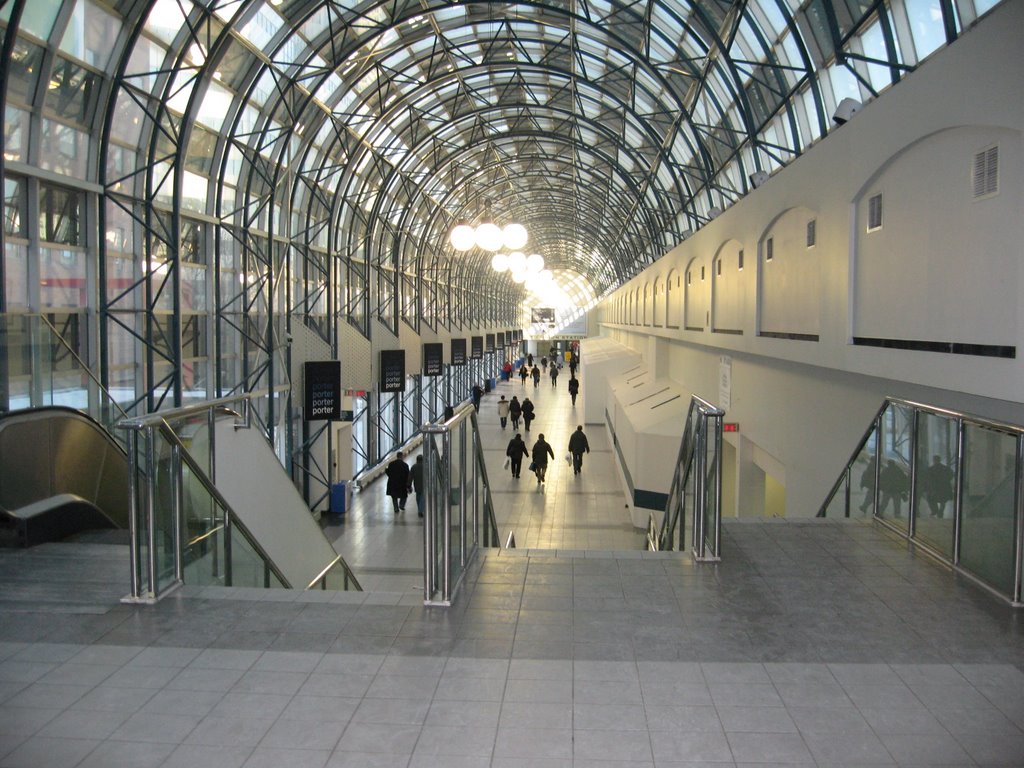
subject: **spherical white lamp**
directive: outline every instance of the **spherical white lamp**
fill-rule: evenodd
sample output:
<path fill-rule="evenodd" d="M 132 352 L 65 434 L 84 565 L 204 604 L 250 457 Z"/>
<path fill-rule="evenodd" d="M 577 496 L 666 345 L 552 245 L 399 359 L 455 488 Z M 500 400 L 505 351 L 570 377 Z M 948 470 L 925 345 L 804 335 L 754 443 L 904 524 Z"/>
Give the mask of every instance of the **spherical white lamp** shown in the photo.
<path fill-rule="evenodd" d="M 509 270 L 509 260 L 507 255 L 503 253 L 496 253 L 491 260 L 491 268 L 500 273 Z"/>
<path fill-rule="evenodd" d="M 492 222 L 486 222 L 477 226 L 476 233 L 476 243 L 479 248 L 492 252 L 498 251 L 503 245 L 502 229 Z"/>
<path fill-rule="evenodd" d="M 519 251 L 516 251 L 508 255 L 508 264 L 509 268 L 513 273 L 525 271 L 527 260 L 525 254 Z"/>
<path fill-rule="evenodd" d="M 476 240 L 476 231 L 472 226 L 465 222 L 461 222 L 450 231 L 450 242 L 453 248 L 459 251 L 467 251 L 474 247 Z"/>
<path fill-rule="evenodd" d="M 513 281 L 520 284 L 526 281 L 528 274 L 524 269 L 520 271 L 512 273 L 512 277 Z"/>
<path fill-rule="evenodd" d="M 524 247 L 528 240 L 528 234 L 526 228 L 522 225 L 515 222 L 504 227 L 502 231 L 504 244 L 509 250 L 518 250 Z"/>
<path fill-rule="evenodd" d="M 544 259 L 540 254 L 534 253 L 527 257 L 526 261 L 527 269 L 533 273 L 539 273 L 544 267 Z"/>

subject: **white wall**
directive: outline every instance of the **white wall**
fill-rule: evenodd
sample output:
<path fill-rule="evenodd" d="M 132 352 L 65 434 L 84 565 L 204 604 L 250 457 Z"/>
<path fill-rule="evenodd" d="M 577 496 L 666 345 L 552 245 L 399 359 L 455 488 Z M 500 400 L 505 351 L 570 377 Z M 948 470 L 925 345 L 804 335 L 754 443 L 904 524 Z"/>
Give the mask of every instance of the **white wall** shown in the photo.
<path fill-rule="evenodd" d="M 605 333 L 646 356 L 669 355 L 669 375 L 685 389 L 716 403 L 718 399 L 718 361 L 723 353 L 733 358 L 731 406 L 726 420 L 739 422 L 743 437 L 778 462 L 785 481 L 787 515 L 813 515 L 885 395 L 899 396 L 1024 424 L 1024 318 L 1019 306 L 1024 293 L 1024 154 L 1022 150 L 1024 55 L 1018 32 L 1024 28 L 1024 3 L 1006 4 L 862 110 L 855 117 L 624 286 L 598 309 Z M 1017 347 L 1014 359 L 853 345 L 853 336 Z M 628 296 L 659 279 L 671 281 L 672 291 L 657 303 L 684 322 L 677 328 L 629 325 Z M 1000 158 L 1000 194 L 980 200 L 972 199 L 970 170 L 975 152 L 998 143 Z M 883 228 L 868 234 L 864 217 L 868 197 L 883 193 Z M 746 267 L 711 284 L 715 257 L 721 256 L 724 271 L 742 248 Z M 766 237 L 775 237 L 775 259 L 766 266 L 763 260 Z M 816 221 L 816 246 L 806 248 L 806 221 Z M 814 338 L 818 341 L 760 336 L 758 330 Z M 703 321 L 709 311 L 713 328 L 743 333 L 714 333 Z M 701 265 L 707 267 L 705 284 L 698 289 Z M 667 345 L 652 345 L 651 335 L 667 340 Z M 674 273 L 684 275 L 678 291 Z"/>

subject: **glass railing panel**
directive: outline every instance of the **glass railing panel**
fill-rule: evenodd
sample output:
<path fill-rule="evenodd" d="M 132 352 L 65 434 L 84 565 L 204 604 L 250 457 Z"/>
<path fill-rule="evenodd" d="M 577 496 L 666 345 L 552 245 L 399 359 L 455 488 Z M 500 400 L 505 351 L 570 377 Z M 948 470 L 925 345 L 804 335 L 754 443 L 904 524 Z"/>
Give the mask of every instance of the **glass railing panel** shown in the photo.
<path fill-rule="evenodd" d="M 693 515 L 697 505 L 697 472 L 689 471 L 686 476 L 685 484 L 683 488 L 682 497 L 682 506 L 680 519 L 679 523 L 685 532 L 684 538 L 691 538 L 691 549 L 695 546 L 696 542 L 692 540 L 694 530 Z"/>
<path fill-rule="evenodd" d="M 909 470 L 911 461 L 913 408 L 891 402 L 882 415 L 880 423 L 879 442 L 880 470 L 878 477 L 878 506 L 876 512 L 877 517 L 890 522 L 901 528 L 907 528 L 909 516 L 908 502 L 910 485 Z"/>
<path fill-rule="evenodd" d="M 714 418 L 708 418 L 705 424 L 705 465 L 703 518 L 703 529 L 707 556 L 718 556 L 716 544 L 716 521 L 719 517 L 719 497 L 717 480 L 720 470 L 718 463 L 720 458 L 716 438 L 716 422 Z"/>
<path fill-rule="evenodd" d="M 325 586 L 321 588 L 336 591 L 360 591 L 361 588 L 358 581 L 355 577 L 341 560 L 335 566 L 328 571 L 324 578 Z"/>
<path fill-rule="evenodd" d="M 847 488 L 849 484 L 849 473 L 845 471 L 840 481 L 836 484 L 834 493 L 830 496 L 828 501 L 823 510 L 819 512 L 818 516 L 833 519 L 839 519 L 847 516 Z"/>
<path fill-rule="evenodd" d="M 1015 576 L 1016 539 L 1015 514 L 1015 472 L 1017 437 L 1012 434 L 969 423 L 964 426 L 964 461 L 960 555 L 960 565 L 1005 594 L 1012 596 Z"/>
<path fill-rule="evenodd" d="M 152 524 L 154 530 L 153 553 L 156 575 L 156 582 L 153 586 L 157 596 L 174 584 L 175 576 L 175 555 L 177 543 L 175 535 L 175 483 L 172 445 L 154 430 L 148 433 L 154 441 L 155 474 L 152 490 L 153 511 Z"/>
<path fill-rule="evenodd" d="M 957 459 L 958 423 L 956 419 L 919 410 L 915 443 L 915 470 L 916 474 L 915 493 L 915 539 L 922 541 L 950 560 L 954 557 L 955 515 L 954 497 Z"/>
<path fill-rule="evenodd" d="M 277 578 L 266 559 L 258 552 L 242 529 L 232 520 L 229 525 L 230 535 L 230 587 L 282 588 L 287 586 Z M 306 585 L 291 585 L 296 588 L 301 588 Z"/>
<path fill-rule="evenodd" d="M 460 555 L 463 544 L 462 528 L 463 516 L 471 506 L 472 501 L 466 496 L 471 490 L 471 486 L 467 479 L 467 447 L 468 443 L 467 434 L 470 425 L 468 419 L 463 419 L 451 435 L 452 455 L 451 467 L 452 497 L 450 501 L 450 526 L 449 530 L 451 555 L 449 577 L 453 588 L 461 576 L 463 559 Z"/>
<path fill-rule="evenodd" d="M 850 485 L 850 514 L 857 512 L 865 516 L 874 516 L 876 498 L 875 493 L 877 462 L 877 429 L 873 427 L 848 472 L 848 481 Z"/>

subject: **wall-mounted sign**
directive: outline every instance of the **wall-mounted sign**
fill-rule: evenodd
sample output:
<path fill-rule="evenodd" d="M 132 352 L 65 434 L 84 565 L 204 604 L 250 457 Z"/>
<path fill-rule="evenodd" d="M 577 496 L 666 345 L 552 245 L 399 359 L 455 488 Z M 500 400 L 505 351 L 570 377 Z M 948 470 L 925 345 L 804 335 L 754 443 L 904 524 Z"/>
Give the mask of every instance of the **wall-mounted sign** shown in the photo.
<path fill-rule="evenodd" d="M 466 365 L 467 357 L 466 338 L 451 338 L 451 365 L 456 366 L 462 366 Z"/>
<path fill-rule="evenodd" d="M 495 340 L 497 350 L 503 350 L 506 345 L 506 336 L 505 332 L 497 332 Z"/>
<path fill-rule="evenodd" d="M 740 431 L 738 423 L 723 422 L 723 432 L 730 433 L 737 433 Z"/>
<path fill-rule="evenodd" d="M 405 392 L 405 350 L 381 350 L 380 355 L 380 392 L 384 393 L 397 392 Z"/>
<path fill-rule="evenodd" d="M 485 334 L 485 346 L 486 352 L 491 353 L 495 351 L 496 346 L 495 334 L 491 333 L 489 334 Z"/>
<path fill-rule="evenodd" d="M 342 420 L 342 412 L 341 365 L 340 361 L 316 361 L 304 363 L 304 417 L 306 421 L 323 420 L 335 421 Z"/>
<path fill-rule="evenodd" d="M 423 376 L 436 377 L 442 375 L 443 371 L 443 343 L 423 343 Z"/>
<path fill-rule="evenodd" d="M 483 336 L 471 336 L 471 359 L 481 359 L 483 355 Z"/>
<path fill-rule="evenodd" d="M 555 320 L 555 312 L 554 308 L 548 307 L 535 307 L 531 309 L 531 323 L 553 323 Z"/>

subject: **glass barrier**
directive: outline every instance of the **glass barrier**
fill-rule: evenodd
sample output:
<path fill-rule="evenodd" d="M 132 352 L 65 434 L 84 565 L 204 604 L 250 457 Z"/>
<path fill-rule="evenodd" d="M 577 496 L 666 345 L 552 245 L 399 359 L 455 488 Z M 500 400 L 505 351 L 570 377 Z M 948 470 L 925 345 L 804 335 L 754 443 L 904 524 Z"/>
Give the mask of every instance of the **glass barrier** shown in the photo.
<path fill-rule="evenodd" d="M 131 491 L 130 513 L 132 592 L 128 602 L 154 602 L 181 584 L 204 586 L 345 589 L 361 590 L 358 582 L 341 558 L 325 566 L 327 570 L 310 585 L 290 585 L 216 489 L 213 439 L 215 418 L 232 418 L 240 426 L 247 426 L 253 413 L 248 394 L 120 422 L 128 437 Z M 241 414 L 229 409 L 229 405 L 239 406 Z M 282 482 L 288 478 L 282 471 Z"/>
<path fill-rule="evenodd" d="M 720 559 L 721 501 L 721 448 L 723 411 L 693 395 L 688 411 L 675 470 L 670 486 L 664 519 L 659 536 L 651 539 L 658 549 L 672 550 L 677 547 L 676 532 L 678 528 L 678 549 L 683 550 L 687 530 L 690 530 L 691 551 L 697 561 L 716 561 Z"/>
<path fill-rule="evenodd" d="M 951 567 L 972 577 L 1018 606 L 1021 602 L 1024 501 L 1021 490 L 1024 479 L 1024 428 L 926 405 L 890 398 L 885 402 L 818 513 L 819 517 L 849 517 L 858 510 L 917 544 Z"/>
<path fill-rule="evenodd" d="M 481 546 L 498 546 L 499 539 L 475 410 L 467 404 L 443 424 L 428 424 L 422 427 L 426 500 L 424 547 L 424 603 L 430 605 L 450 605 L 463 579 L 467 569 L 476 557 Z"/>

